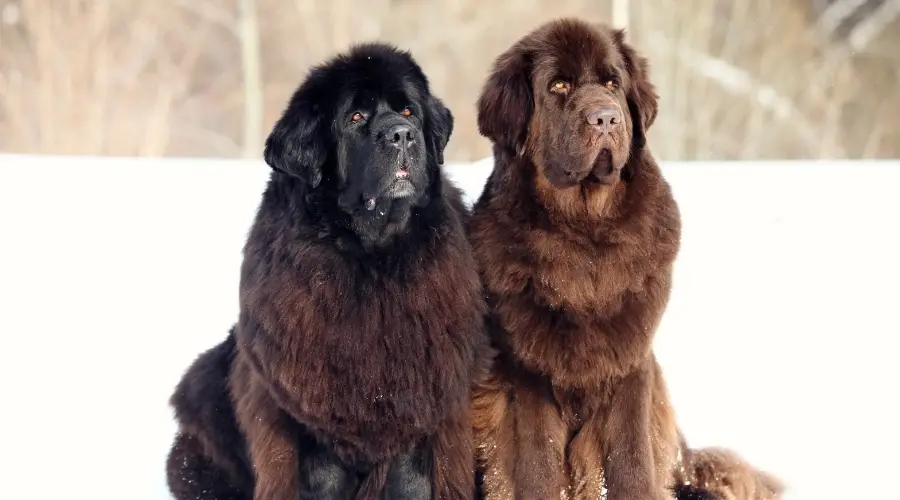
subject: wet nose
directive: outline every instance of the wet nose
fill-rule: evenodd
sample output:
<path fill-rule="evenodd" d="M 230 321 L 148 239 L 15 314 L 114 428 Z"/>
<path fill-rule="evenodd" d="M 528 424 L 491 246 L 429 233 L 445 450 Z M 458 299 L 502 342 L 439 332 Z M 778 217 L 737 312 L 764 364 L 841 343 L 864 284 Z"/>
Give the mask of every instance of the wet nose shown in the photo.
<path fill-rule="evenodd" d="M 413 141 L 413 134 L 410 126 L 402 124 L 398 124 L 389 128 L 385 134 L 385 138 L 387 143 L 399 149 L 406 149 Z"/>
<path fill-rule="evenodd" d="M 596 128 L 600 133 L 610 133 L 617 128 L 621 120 L 618 110 L 614 108 L 597 108 L 588 113 L 587 121 Z"/>

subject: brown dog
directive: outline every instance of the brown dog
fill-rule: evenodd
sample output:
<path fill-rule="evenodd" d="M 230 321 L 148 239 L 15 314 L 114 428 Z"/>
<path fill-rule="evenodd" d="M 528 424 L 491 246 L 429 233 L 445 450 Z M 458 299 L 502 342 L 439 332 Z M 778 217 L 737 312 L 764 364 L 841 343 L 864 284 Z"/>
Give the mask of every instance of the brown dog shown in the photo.
<path fill-rule="evenodd" d="M 657 114 L 657 95 L 648 78 L 648 62 L 624 41 L 624 32 L 568 19 L 548 23 L 526 36 L 497 59 L 478 103 L 478 129 L 494 143 L 495 167 L 470 221 L 469 233 L 491 308 L 492 337 L 500 352 L 490 379 L 476 388 L 474 399 L 475 434 L 484 496 L 488 499 L 598 499 L 605 488 L 608 500 L 662 500 L 666 498 L 726 498 L 757 499 L 778 496 L 782 487 L 772 478 L 754 470 L 725 450 L 705 450 L 693 456 L 681 441 L 662 375 L 652 351 L 652 340 L 669 298 L 673 262 L 679 249 L 680 221 L 677 206 L 658 166 L 645 145 L 645 134 Z"/>

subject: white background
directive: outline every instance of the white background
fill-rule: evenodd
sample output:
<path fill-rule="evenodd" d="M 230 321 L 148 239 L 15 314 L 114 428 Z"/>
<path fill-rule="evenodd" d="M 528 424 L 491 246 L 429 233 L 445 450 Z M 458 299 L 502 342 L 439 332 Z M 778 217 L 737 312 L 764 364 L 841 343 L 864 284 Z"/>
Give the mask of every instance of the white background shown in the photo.
<path fill-rule="evenodd" d="M 88 499 L 166 500 L 164 462 L 175 428 L 166 399 L 194 356 L 220 340 L 237 317 L 237 287 L 242 245 L 269 171 L 261 161 L 0 157 L 0 463 L 3 497 L 11 500 Z M 900 295 L 899 163 L 818 162 L 814 163 L 703 163 L 663 165 L 682 212 L 684 229 L 673 294 L 656 342 L 682 428 L 691 444 L 728 446 L 788 482 L 787 500 L 889 498 L 897 492 L 898 409 L 897 312 Z M 472 198 L 480 192 L 492 162 L 447 166 Z"/>

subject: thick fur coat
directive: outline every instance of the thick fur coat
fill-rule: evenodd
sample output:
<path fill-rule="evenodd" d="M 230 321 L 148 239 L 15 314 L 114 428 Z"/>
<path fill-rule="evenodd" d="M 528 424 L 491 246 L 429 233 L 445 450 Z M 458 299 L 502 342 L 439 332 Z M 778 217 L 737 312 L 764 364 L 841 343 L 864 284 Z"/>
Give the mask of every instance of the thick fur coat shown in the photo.
<path fill-rule="evenodd" d="M 443 151 L 453 128 L 452 114 L 431 92 L 422 70 L 407 53 L 379 44 L 362 45 L 314 69 L 294 95 L 267 142 L 265 157 L 273 171 L 245 245 L 241 272 L 239 321 L 225 342 L 200 356 L 183 378 L 171 400 L 181 427 L 168 460 L 169 485 L 177 499 L 468 499 L 474 496 L 474 466 L 469 395 L 474 376 L 486 369 L 489 348 L 483 320 L 486 310 L 472 253 L 463 230 L 467 213 L 459 192 L 442 174 Z"/>
<path fill-rule="evenodd" d="M 498 57 L 478 102 L 479 131 L 494 143 L 495 168 L 478 202 L 468 228 L 491 311 L 490 332 L 500 353 L 488 381 L 477 385 L 474 397 L 475 434 L 483 494 L 488 500 L 569 499 L 650 500 L 720 498 L 749 500 L 775 497 L 781 488 L 772 478 L 754 470 L 725 450 L 690 451 L 679 434 L 662 373 L 652 351 L 652 342 L 668 301 L 681 230 L 678 208 L 670 190 L 646 144 L 646 133 L 657 114 L 657 94 L 649 79 L 648 62 L 624 41 L 624 32 L 565 18 L 546 24 L 523 38 Z"/>

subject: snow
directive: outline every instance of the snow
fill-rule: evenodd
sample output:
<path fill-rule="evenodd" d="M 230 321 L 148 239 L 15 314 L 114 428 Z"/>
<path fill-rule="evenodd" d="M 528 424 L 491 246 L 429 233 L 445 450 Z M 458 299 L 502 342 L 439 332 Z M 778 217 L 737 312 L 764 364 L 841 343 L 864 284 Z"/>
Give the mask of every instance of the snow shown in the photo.
<path fill-rule="evenodd" d="M 241 248 L 269 170 L 257 161 L 0 156 L 0 319 L 0 402 L 0 459 L 5 497 L 26 500 L 74 498 L 168 500 L 163 462 L 175 428 L 167 400 L 175 383 L 197 354 L 220 340 L 237 316 L 237 290 Z M 895 383 L 900 379 L 896 351 L 900 240 L 898 232 L 900 161 L 871 162 L 667 163 L 663 166 L 682 211 L 684 231 L 672 298 L 655 343 L 682 427 L 691 445 L 727 445 L 788 482 L 790 500 L 882 497 L 895 488 L 899 420 Z M 479 193 L 492 163 L 488 160 L 446 167 L 473 198 Z"/>

